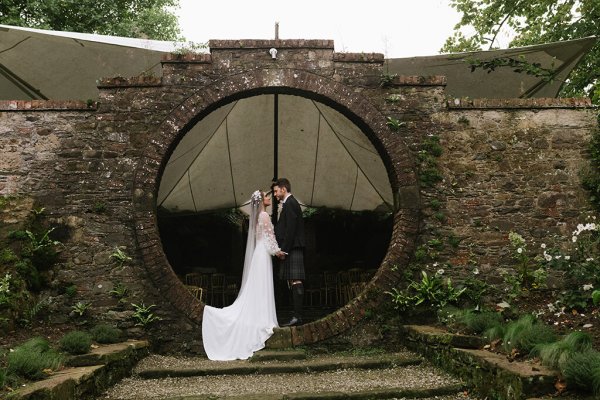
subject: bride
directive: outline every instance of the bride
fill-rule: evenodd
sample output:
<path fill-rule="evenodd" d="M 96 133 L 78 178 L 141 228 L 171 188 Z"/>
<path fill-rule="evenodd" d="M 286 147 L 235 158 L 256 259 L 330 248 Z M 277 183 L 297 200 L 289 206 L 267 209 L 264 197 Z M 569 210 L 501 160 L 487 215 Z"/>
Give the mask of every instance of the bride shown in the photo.
<path fill-rule="evenodd" d="M 252 194 L 250 203 L 251 207 L 248 235 L 241 287 L 236 300 L 229 307 L 219 308 L 205 306 L 203 315 L 202 330 L 204 348 L 209 360 L 224 360 L 247 359 L 256 351 L 264 348 L 265 342 L 273 333 L 273 329 L 278 327 L 274 296 L 272 264 L 271 255 L 279 255 L 281 251 L 276 241 L 269 215 L 264 209 L 272 203 L 270 197 L 264 193 L 257 190 Z"/>

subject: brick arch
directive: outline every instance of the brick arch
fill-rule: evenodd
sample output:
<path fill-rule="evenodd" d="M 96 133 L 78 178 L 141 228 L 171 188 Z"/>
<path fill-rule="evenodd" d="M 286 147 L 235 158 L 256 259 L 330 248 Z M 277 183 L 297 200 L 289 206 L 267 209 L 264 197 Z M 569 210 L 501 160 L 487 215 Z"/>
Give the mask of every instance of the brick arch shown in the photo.
<path fill-rule="evenodd" d="M 292 344 L 297 345 L 311 343 L 336 335 L 355 325 L 363 318 L 367 309 L 376 310 L 382 301 L 389 301 L 383 292 L 392 288 L 399 280 L 401 273 L 391 266 L 398 264 L 406 264 L 413 250 L 419 222 L 419 195 L 414 165 L 407 147 L 399 136 L 392 133 L 386 125 L 385 117 L 363 96 L 351 88 L 331 79 L 304 71 L 289 69 L 260 69 L 227 77 L 199 89 L 173 110 L 156 130 L 150 134 L 148 144 L 136 170 L 133 183 L 133 207 L 136 239 L 141 257 L 149 276 L 164 297 L 178 310 L 196 323 L 201 323 L 204 304 L 194 299 L 174 273 L 164 253 L 159 235 L 156 216 L 156 197 L 163 169 L 175 145 L 196 122 L 218 107 L 236 99 L 264 93 L 283 93 L 303 95 L 326 103 L 344 114 L 360 127 L 369 137 L 379 152 L 388 171 L 397 209 L 394 215 L 393 231 L 385 258 L 375 275 L 361 294 L 333 313 L 317 321 L 290 329 Z"/>

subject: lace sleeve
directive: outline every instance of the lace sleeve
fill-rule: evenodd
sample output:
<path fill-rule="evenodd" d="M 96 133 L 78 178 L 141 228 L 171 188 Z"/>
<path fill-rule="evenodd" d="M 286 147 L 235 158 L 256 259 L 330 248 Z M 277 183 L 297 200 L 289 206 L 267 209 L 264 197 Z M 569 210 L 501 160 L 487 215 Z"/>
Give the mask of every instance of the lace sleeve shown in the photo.
<path fill-rule="evenodd" d="M 275 255 L 280 249 L 277 243 L 274 233 L 273 226 L 270 220 L 269 215 L 265 212 L 261 212 L 258 219 L 257 234 L 257 240 L 263 239 L 268 252 L 272 255 Z"/>

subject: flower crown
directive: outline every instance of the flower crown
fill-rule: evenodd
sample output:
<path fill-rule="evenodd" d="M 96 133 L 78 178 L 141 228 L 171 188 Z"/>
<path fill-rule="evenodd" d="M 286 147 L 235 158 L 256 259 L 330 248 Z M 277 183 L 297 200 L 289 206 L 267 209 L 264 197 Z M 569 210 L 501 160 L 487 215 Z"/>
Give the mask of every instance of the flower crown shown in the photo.
<path fill-rule="evenodd" d="M 262 193 L 258 190 L 257 190 L 253 192 L 251 196 L 251 202 L 253 205 L 259 203 L 261 200 L 262 202 Z"/>

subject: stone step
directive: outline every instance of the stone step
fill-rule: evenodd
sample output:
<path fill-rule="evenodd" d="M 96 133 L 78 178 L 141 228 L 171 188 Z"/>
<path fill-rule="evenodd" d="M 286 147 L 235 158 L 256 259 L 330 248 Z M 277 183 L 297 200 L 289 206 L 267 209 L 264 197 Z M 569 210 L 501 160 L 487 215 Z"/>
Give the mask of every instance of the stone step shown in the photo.
<path fill-rule="evenodd" d="M 406 347 L 423 355 L 436 365 L 463 379 L 483 397 L 493 397 L 500 400 L 511 399 L 531 398 L 553 394 L 556 390 L 554 385 L 558 378 L 558 373 L 538 363 L 530 361 L 510 361 L 503 355 L 476 348 L 483 347 L 484 342 L 479 338 L 453 334 L 436 327 L 409 325 L 400 328 L 399 332 L 404 341 Z"/>
<path fill-rule="evenodd" d="M 238 365 L 235 374 L 228 374 L 235 367 L 217 368 L 204 375 L 168 377 L 150 379 L 147 375 L 148 369 L 141 365 L 134 376 L 126 379 L 106 392 L 101 398 L 109 400 L 158 399 L 187 399 L 342 399 L 439 398 L 447 395 L 449 400 L 471 400 L 468 396 L 463 395 L 464 387 L 461 381 L 427 363 L 415 365 L 401 365 L 409 359 L 400 357 L 389 357 L 385 355 L 375 357 L 319 356 L 306 360 L 288 361 L 286 364 L 302 368 L 272 368 L 285 365 L 280 362 L 263 362 L 264 370 L 245 370 Z M 364 368 L 367 362 L 371 362 L 376 358 L 387 358 L 389 363 L 386 367 Z M 169 360 L 154 359 L 151 363 L 174 363 L 177 359 L 173 357 Z M 182 364 L 201 362 L 201 360 L 179 359 Z M 222 370 L 224 374 L 212 374 L 216 370 Z M 349 358 L 362 359 L 363 363 L 356 360 L 350 362 Z M 207 368 L 194 368 L 207 372 Z M 219 364 L 236 363 L 243 363 L 234 361 Z M 254 366 L 246 360 L 245 365 Z M 328 368 L 318 371 L 323 365 Z M 419 359 L 413 356 L 413 362 Z M 147 359 L 141 363 L 148 363 Z M 207 362 L 214 364 L 220 362 Z"/>
<path fill-rule="evenodd" d="M 95 349 L 89 354 L 73 357 L 66 363 L 72 367 L 53 373 L 46 379 L 30 383 L 8 395 L 6 399 L 15 400 L 77 400 L 94 396 L 117 382 L 124 377 L 130 375 L 133 368 L 137 361 L 148 354 L 149 342 L 131 340 L 130 341 L 109 345 L 102 345 Z"/>
<path fill-rule="evenodd" d="M 181 359 L 154 355 L 145 359 L 136 367 L 135 372 L 141 379 L 155 379 L 171 377 L 189 377 L 198 376 L 266 374 L 304 373 L 331 371 L 346 369 L 380 369 L 416 365 L 422 362 L 421 358 L 411 354 L 404 353 L 380 355 L 367 357 L 363 356 L 322 356 L 307 358 L 287 358 L 286 351 L 269 351 L 265 359 L 260 360 L 259 352 L 254 356 L 259 358 L 255 360 L 241 360 L 221 362 L 208 360 L 200 357 Z M 293 351 L 292 355 L 297 356 L 299 353 Z"/>
<path fill-rule="evenodd" d="M 301 360 L 305 360 L 308 356 L 304 350 L 292 350 L 282 351 L 266 350 L 262 350 L 255 353 L 249 360 L 250 362 L 273 361 L 280 361 Z"/>

